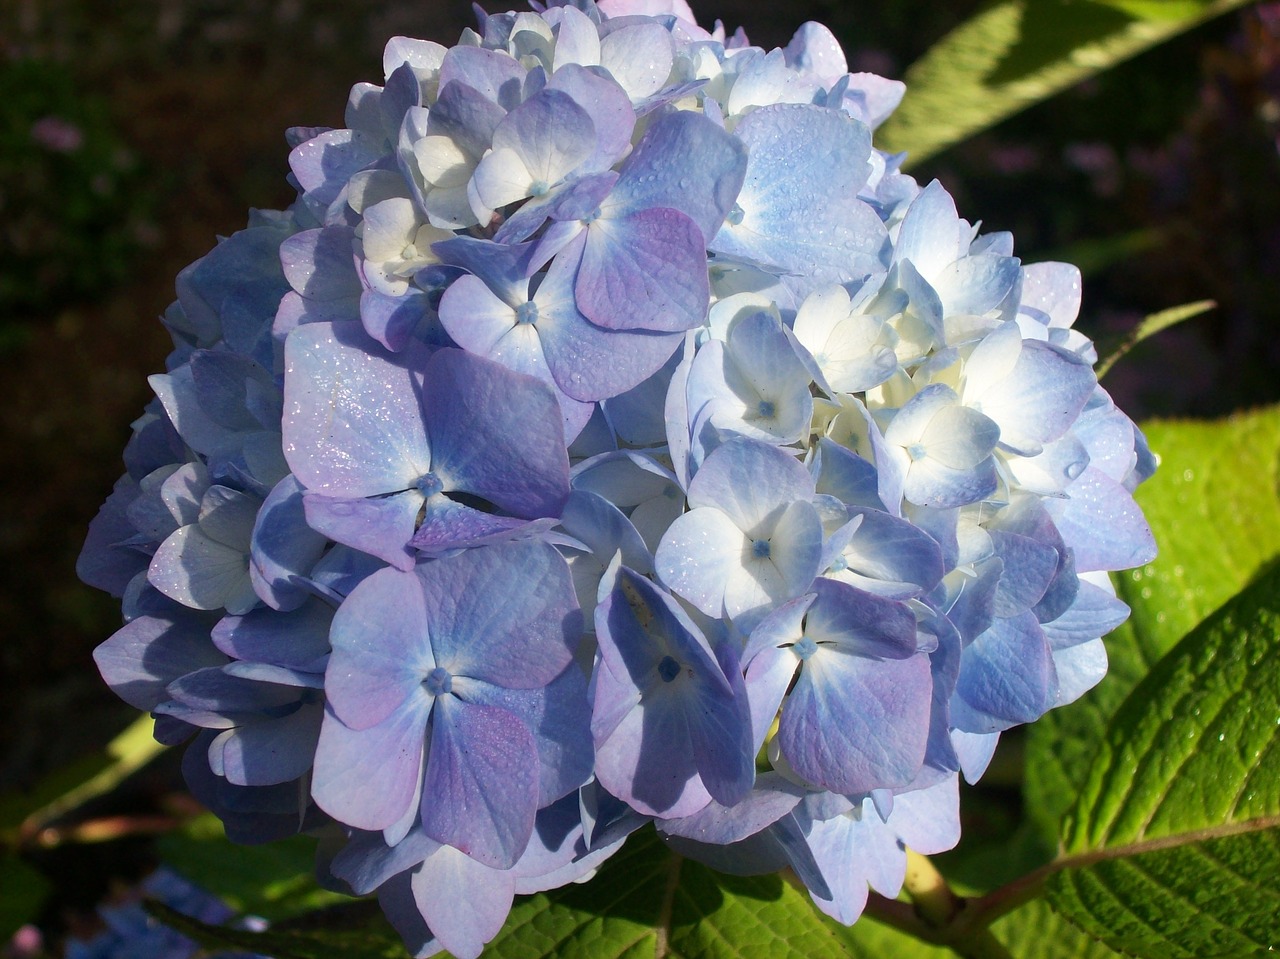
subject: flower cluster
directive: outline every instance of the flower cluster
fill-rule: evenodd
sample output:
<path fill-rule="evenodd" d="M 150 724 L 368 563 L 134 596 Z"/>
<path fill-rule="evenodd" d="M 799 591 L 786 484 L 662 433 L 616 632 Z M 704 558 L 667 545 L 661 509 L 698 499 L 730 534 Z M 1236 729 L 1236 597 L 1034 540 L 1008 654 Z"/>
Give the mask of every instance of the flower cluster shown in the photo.
<path fill-rule="evenodd" d="M 1130 491 L 1154 466 L 1141 436 L 1095 381 L 1093 345 L 1074 329 L 1080 274 L 1067 264 L 1022 265 L 1007 234 L 978 234 L 937 182 L 921 187 L 871 144 L 871 131 L 901 99 L 902 84 L 849 70 L 828 30 L 807 23 L 784 50 L 698 27 L 682 0 L 578 0 L 488 17 L 454 47 L 397 37 L 385 50 L 386 85 L 354 87 L 344 129 L 290 130 L 296 201 L 286 212 L 262 212 L 178 277 L 178 300 L 163 318 L 177 346 L 125 453 L 128 469 L 94 523 L 79 566 L 83 578 L 122 597 L 127 624 L 96 651 L 100 671 L 122 698 L 155 715 L 157 738 L 184 742 L 188 783 L 238 840 L 255 843 L 303 830 L 328 832 L 322 881 L 360 895 L 374 892 L 413 952 L 476 956 L 501 927 L 514 897 L 582 879 L 648 821 L 679 852 L 738 874 L 793 868 L 824 912 L 852 923 L 872 888 L 892 897 L 903 882 L 906 848 L 939 852 L 958 839 L 957 777 L 979 777 L 1002 731 L 1082 695 L 1106 670 L 1101 637 L 1127 616 L 1105 574 L 1149 561 L 1155 547 Z"/>

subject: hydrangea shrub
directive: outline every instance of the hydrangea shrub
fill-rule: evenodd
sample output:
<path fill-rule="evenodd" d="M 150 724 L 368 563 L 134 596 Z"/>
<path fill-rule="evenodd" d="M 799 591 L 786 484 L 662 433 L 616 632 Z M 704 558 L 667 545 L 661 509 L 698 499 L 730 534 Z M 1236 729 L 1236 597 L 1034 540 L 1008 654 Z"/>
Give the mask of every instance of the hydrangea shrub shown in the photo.
<path fill-rule="evenodd" d="M 1022 264 L 1007 233 L 980 234 L 937 181 L 921 186 L 871 139 L 903 95 L 902 83 L 851 72 L 829 30 L 810 22 L 780 51 L 697 25 L 683 1 L 583 0 L 487 17 L 454 46 L 396 37 L 385 49 L 385 85 L 357 84 L 342 128 L 289 130 L 292 206 L 263 212 L 181 273 L 165 322 L 176 346 L 124 453 L 127 469 L 91 527 L 78 569 L 85 580 L 122 598 L 125 625 L 94 654 L 103 677 L 126 702 L 154 714 L 160 741 L 184 744 L 188 785 L 238 842 L 259 843 L 305 831 L 322 836 L 322 884 L 378 900 L 414 955 L 477 956 L 501 928 L 515 897 L 583 880 L 647 823 L 677 852 L 738 875 L 793 869 L 821 911 L 850 924 L 873 891 L 897 895 L 910 849 L 932 854 L 959 840 L 958 777 L 981 777 L 1002 732 L 1082 696 L 1107 670 L 1102 636 L 1128 616 L 1106 574 L 1150 562 L 1155 543 L 1131 492 L 1155 467 L 1142 435 L 1096 382 L 1093 344 L 1075 329 L 1081 274 L 1067 263 Z"/>

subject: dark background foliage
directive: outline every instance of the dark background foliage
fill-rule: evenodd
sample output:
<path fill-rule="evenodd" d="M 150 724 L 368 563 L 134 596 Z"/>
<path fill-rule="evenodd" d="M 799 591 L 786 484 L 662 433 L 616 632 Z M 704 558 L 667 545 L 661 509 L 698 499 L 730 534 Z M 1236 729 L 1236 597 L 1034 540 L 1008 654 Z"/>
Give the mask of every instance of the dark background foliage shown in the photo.
<path fill-rule="evenodd" d="M 283 132 L 288 125 L 341 125 L 347 89 L 357 80 L 380 80 L 382 45 L 396 33 L 452 42 L 472 14 L 463 2 L 372 3 L 367 0 L 10 0 L 0 7 L 0 351 L 5 397 L 0 413 L 0 630 L 0 782 L 8 791 L 28 788 L 50 770 L 96 749 L 133 718 L 97 678 L 89 653 L 120 624 L 117 603 L 79 584 L 72 569 L 88 523 L 119 473 L 129 424 L 149 397 L 145 375 L 162 370 L 169 343 L 156 319 L 172 298 L 176 271 L 242 225 L 249 207 L 281 207 L 291 200 Z M 1149 313 L 1192 300 L 1214 298 L 1219 309 L 1137 348 L 1106 383 L 1131 415 L 1214 415 L 1280 398 L 1280 339 L 1275 335 L 1280 299 L 1280 4 L 1270 1 L 1218 19 L 990 130 L 912 171 L 921 179 L 942 178 L 964 215 L 991 230 L 1012 230 L 1024 260 L 1069 259 L 1087 272 L 1081 327 L 1105 345 Z M 910 0 L 849 5 L 832 0 L 774 4 L 743 0 L 694 3 L 699 19 L 746 26 L 753 43 L 780 46 L 806 18 L 828 23 L 846 45 L 852 68 L 900 78 L 910 63 L 978 5 Z M 66 885 L 50 907 L 52 925 L 69 922 L 101 895 L 112 877 L 140 867 L 150 853 L 137 844 L 33 854 Z M 114 801 L 132 810 L 172 810 L 173 769 L 163 765 Z"/>

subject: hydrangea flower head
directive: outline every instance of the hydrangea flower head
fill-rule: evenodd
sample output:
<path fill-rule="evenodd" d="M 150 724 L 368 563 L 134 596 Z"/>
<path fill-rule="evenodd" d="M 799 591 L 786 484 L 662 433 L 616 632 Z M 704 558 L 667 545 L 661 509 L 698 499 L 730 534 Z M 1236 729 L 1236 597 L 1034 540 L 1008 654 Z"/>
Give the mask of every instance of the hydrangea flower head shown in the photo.
<path fill-rule="evenodd" d="M 896 895 L 908 847 L 936 853 L 958 840 L 957 778 L 980 776 L 1002 732 L 1079 697 L 1106 671 L 1101 637 L 1128 615 L 1105 574 L 1149 561 L 1155 546 L 1131 492 L 1154 468 L 1142 436 L 1096 383 L 1092 344 L 1075 329 L 1079 273 L 1066 264 L 1022 264 L 1007 234 L 980 235 L 937 182 L 920 186 L 873 144 L 873 131 L 901 98 L 902 84 L 849 70 L 832 34 L 807 23 L 783 51 L 699 27 L 682 1 L 578 0 L 485 17 L 453 47 L 396 37 L 385 49 L 385 84 L 354 87 L 344 130 L 290 130 L 293 205 L 262 213 L 179 277 L 177 300 L 164 317 L 176 347 L 126 450 L 127 469 L 88 532 L 80 575 L 121 598 L 126 624 L 95 653 L 101 674 L 126 701 L 155 715 L 159 739 L 188 744 L 184 768 L 192 789 L 246 843 L 325 828 L 346 842 L 324 866 L 326 884 L 374 894 L 415 955 L 476 956 L 501 927 L 514 897 L 582 879 L 648 822 L 678 851 L 735 873 L 793 868 L 825 913 L 852 923 L 872 890 Z"/>

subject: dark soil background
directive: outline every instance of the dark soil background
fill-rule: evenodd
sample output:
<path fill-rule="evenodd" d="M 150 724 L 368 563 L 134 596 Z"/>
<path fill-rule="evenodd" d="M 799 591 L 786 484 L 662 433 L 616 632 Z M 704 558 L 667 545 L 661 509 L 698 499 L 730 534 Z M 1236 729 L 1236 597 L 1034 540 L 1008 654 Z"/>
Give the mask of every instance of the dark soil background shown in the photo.
<path fill-rule="evenodd" d="M 381 81 L 381 46 L 396 33 L 452 43 L 473 14 L 461 0 L 398 3 L 337 0 L 5 0 L 0 5 L 0 362 L 4 400 L 0 421 L 0 791 L 27 789 L 52 769 L 97 749 L 134 717 L 102 686 L 89 655 L 120 624 L 117 602 L 77 583 L 73 567 L 88 523 L 121 471 L 120 452 L 149 394 L 145 376 L 162 370 L 169 343 L 156 318 L 172 299 L 175 273 L 243 224 L 249 207 L 282 207 L 291 201 L 283 132 L 288 126 L 341 125 L 347 90 L 357 80 Z M 1082 328 L 1100 340 L 1121 335 L 1146 314 L 1192 300 L 1215 298 L 1218 310 L 1136 349 L 1106 382 L 1130 414 L 1214 415 L 1280 398 L 1280 155 L 1280 3 L 1263 3 L 1220 18 L 912 170 L 923 182 L 937 175 L 956 196 L 961 215 L 1013 233 L 1024 260 L 1071 259 L 1087 269 Z M 899 0 L 849 7 L 835 2 L 759 3 L 748 0 L 693 3 L 701 20 L 743 25 L 757 45 L 780 46 L 806 18 L 827 22 L 844 41 L 852 66 L 899 78 L 914 59 L 977 6 L 970 0 L 944 6 L 923 0 Z M 141 789 L 170 788 L 153 776 Z"/>

